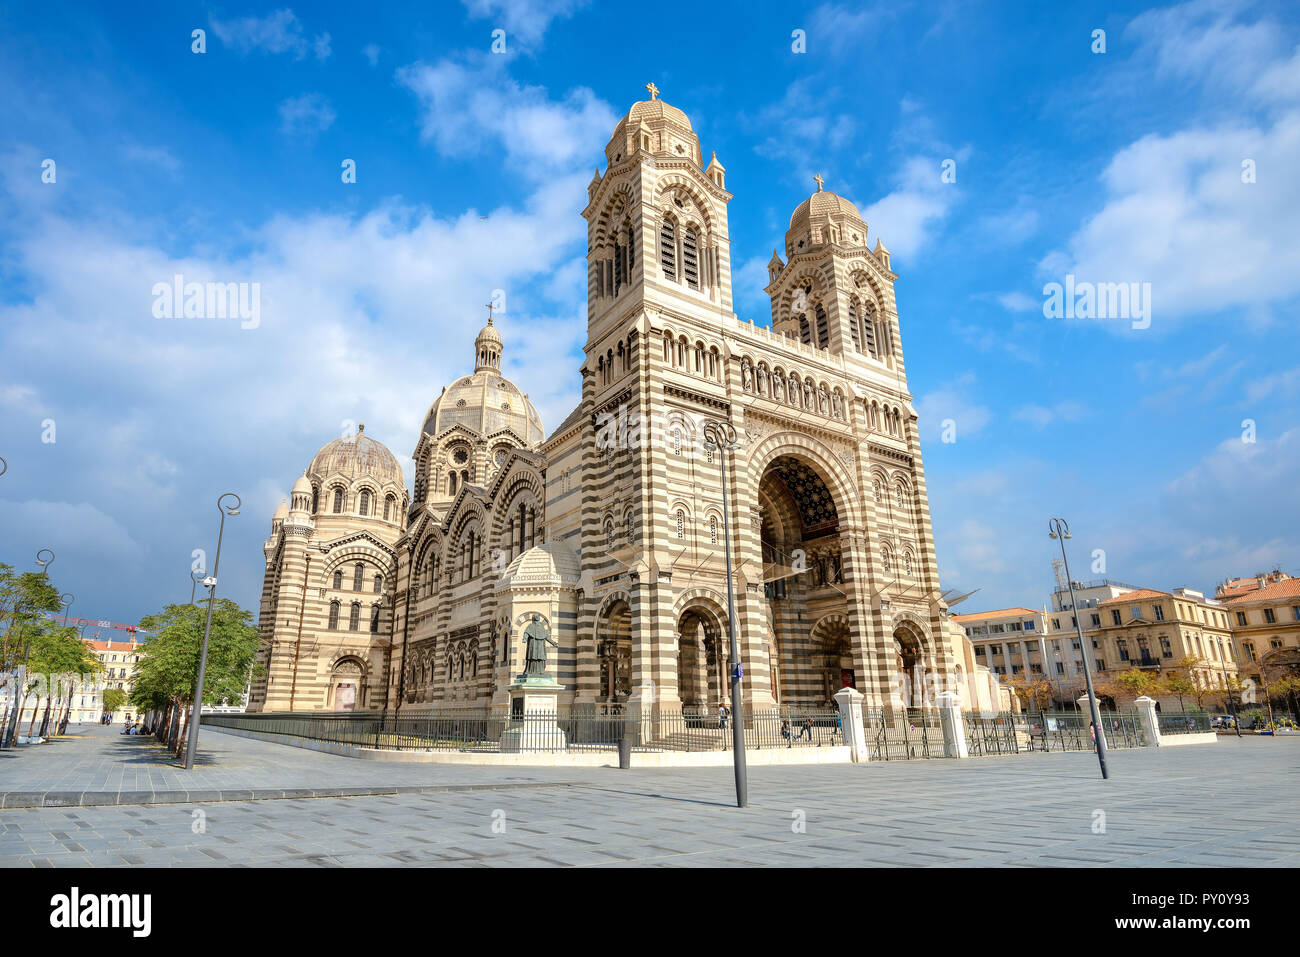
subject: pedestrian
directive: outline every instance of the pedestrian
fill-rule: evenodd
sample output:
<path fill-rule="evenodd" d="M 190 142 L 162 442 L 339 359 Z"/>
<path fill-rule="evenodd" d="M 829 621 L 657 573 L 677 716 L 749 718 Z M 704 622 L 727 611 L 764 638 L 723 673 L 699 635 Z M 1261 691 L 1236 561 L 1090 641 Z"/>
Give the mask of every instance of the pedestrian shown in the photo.
<path fill-rule="evenodd" d="M 718 713 L 719 715 L 720 729 L 725 730 L 727 729 L 727 709 L 725 705 L 719 705 Z"/>
<path fill-rule="evenodd" d="M 812 732 L 813 728 L 811 716 L 806 716 L 801 731 L 801 736 L 806 736 L 810 743 L 812 740 Z"/>
<path fill-rule="evenodd" d="M 788 720 L 789 719 L 783 719 L 781 723 L 781 734 L 787 743 L 787 747 L 792 747 L 792 729 Z"/>

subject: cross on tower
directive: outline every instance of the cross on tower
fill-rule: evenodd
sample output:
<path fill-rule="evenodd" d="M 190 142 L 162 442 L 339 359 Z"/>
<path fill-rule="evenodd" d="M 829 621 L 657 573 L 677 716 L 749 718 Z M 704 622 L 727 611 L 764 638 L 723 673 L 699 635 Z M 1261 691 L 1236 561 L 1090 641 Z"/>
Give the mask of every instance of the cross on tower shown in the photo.
<path fill-rule="evenodd" d="M 652 81 L 644 87 L 650 93 L 652 101 L 655 100 L 660 91 Z"/>
<path fill-rule="evenodd" d="M 819 192 L 823 191 L 823 187 L 824 179 L 820 174 L 817 174 L 813 177 L 817 185 L 817 191 Z"/>
<path fill-rule="evenodd" d="M 488 324 L 491 325 L 493 317 L 493 303 L 489 302 L 486 306 L 489 311 Z"/>

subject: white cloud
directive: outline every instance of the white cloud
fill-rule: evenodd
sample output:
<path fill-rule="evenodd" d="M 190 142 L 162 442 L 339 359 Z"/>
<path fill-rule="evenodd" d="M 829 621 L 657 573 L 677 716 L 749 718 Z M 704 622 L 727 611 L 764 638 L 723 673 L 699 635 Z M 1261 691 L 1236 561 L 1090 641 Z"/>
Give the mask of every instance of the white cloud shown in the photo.
<path fill-rule="evenodd" d="M 863 210 L 863 216 L 872 232 L 883 241 L 893 256 L 903 259 L 915 257 L 932 238 L 936 229 L 947 216 L 958 196 L 956 184 L 941 182 L 942 157 L 912 155 L 906 160 L 895 178 L 897 185 L 894 191 Z M 957 156 L 959 168 L 968 152 L 963 150 Z"/>
<path fill-rule="evenodd" d="M 377 66 L 379 55 L 381 51 L 379 46 L 375 44 L 369 44 L 362 48 L 362 53 L 372 68 Z"/>
<path fill-rule="evenodd" d="M 473 18 L 490 20 L 493 29 L 501 28 L 507 31 L 507 51 L 512 37 L 526 45 L 532 45 L 541 40 L 553 20 L 567 18 L 587 4 L 585 0 L 463 0 L 468 14 Z"/>
<path fill-rule="evenodd" d="M 560 100 L 552 100 L 544 87 L 520 85 L 508 75 L 504 59 L 485 54 L 465 64 L 444 60 L 432 65 L 421 63 L 398 70 L 397 79 L 416 94 L 422 108 L 421 137 L 445 156 L 476 156 L 492 146 L 502 148 L 511 167 L 535 181 L 579 168 L 594 167 L 620 116 L 586 87 L 573 88 Z"/>
<path fill-rule="evenodd" d="M 310 53 L 318 60 L 325 60 L 331 53 L 329 33 L 322 33 L 308 38 L 302 24 L 290 9 L 282 9 L 263 17 L 246 17 L 223 21 L 210 15 L 210 24 L 213 31 L 222 42 L 243 55 L 257 50 L 271 54 L 289 53 L 296 59 L 302 59 Z"/>
<path fill-rule="evenodd" d="M 309 93 L 287 99 L 279 105 L 282 131 L 289 135 L 309 138 L 329 128 L 336 118 L 336 114 L 328 99 L 317 93 Z"/>
<path fill-rule="evenodd" d="M 937 442 L 941 440 L 945 420 L 951 419 L 955 425 L 955 438 L 958 442 L 978 435 L 992 419 L 992 411 L 986 406 L 972 400 L 968 394 L 975 382 L 973 373 L 966 373 L 950 381 L 948 385 L 921 396 L 915 404 L 922 441 Z"/>
<path fill-rule="evenodd" d="M 1059 280 L 1067 272 L 1086 282 L 1151 282 L 1153 329 L 1184 316 L 1236 307 L 1253 319 L 1268 318 L 1270 306 L 1300 293 L 1300 244 L 1295 243 L 1292 224 L 1300 219 L 1300 180 L 1292 174 L 1300 146 L 1300 60 L 1284 58 L 1278 27 L 1263 18 L 1255 23 L 1239 23 L 1240 4 L 1196 2 L 1144 14 L 1133 21 L 1129 32 L 1141 42 L 1133 62 L 1155 61 L 1155 76 L 1200 85 L 1206 99 L 1225 98 L 1230 120 L 1204 119 L 1176 131 L 1148 134 L 1116 152 L 1101 177 L 1105 203 L 1070 238 L 1063 248 L 1051 251 L 1038 265 L 1045 278 Z M 1243 164 L 1253 169 L 1255 182 L 1244 182 Z"/>

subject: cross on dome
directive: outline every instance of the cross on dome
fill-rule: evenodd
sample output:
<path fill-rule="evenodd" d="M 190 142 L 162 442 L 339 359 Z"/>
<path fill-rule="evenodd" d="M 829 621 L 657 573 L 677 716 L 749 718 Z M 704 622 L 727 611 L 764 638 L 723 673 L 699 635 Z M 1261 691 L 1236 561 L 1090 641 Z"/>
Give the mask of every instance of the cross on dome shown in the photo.
<path fill-rule="evenodd" d="M 491 301 L 485 306 L 489 309 L 488 324 L 492 326 L 493 314 L 493 309 L 494 305 Z"/>
<path fill-rule="evenodd" d="M 652 81 L 644 87 L 650 93 L 652 101 L 656 99 L 660 91 Z"/>
<path fill-rule="evenodd" d="M 823 189 L 824 180 L 820 173 L 813 177 L 817 185 L 817 191 L 822 193 Z"/>

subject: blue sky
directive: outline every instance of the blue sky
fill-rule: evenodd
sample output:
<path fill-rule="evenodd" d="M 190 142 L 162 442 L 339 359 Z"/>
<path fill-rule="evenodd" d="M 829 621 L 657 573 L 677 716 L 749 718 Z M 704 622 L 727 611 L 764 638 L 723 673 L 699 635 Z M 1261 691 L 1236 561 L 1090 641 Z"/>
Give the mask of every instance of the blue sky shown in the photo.
<path fill-rule="evenodd" d="M 467 365 L 492 289 L 507 292 L 505 371 L 532 395 L 550 429 L 576 404 L 585 312 L 585 189 L 614 124 L 653 80 L 727 167 L 736 312 L 766 324 L 765 264 L 816 174 L 855 203 L 892 252 L 910 387 L 916 397 L 943 585 L 981 592 L 961 609 L 1041 603 L 1051 584 L 1049 514 L 1070 519 L 1075 577 L 1095 578 L 1093 550 L 1105 551 L 1104 575 L 1151 587 L 1197 586 L 1275 566 L 1300 574 L 1296 485 L 1300 470 L 1300 242 L 1300 17 L 1289 3 L 1090 4 L 661 4 L 663 30 L 616 3 L 469 0 L 463 3 L 256 5 L 246 4 L 0 4 L 0 457 L 0 559 L 26 568 L 39 547 L 56 550 L 55 576 L 78 597 L 73 613 L 128 622 L 187 595 L 191 551 L 214 546 L 220 492 L 241 493 L 246 510 L 227 524 L 221 592 L 255 608 L 270 514 L 317 448 L 359 420 L 401 458 L 412 452 L 426 405 Z M 154 318 L 152 287 L 179 272 L 188 279 L 261 283 L 262 323 Z M 1151 283 L 1152 322 L 1044 318 L 1043 286 L 1069 274 L 1094 281 Z M 341 183 L 342 160 L 356 160 L 357 183 Z M 206 31 L 206 53 L 191 53 L 191 30 Z M 940 441 L 942 420 L 955 422 L 956 442 Z M 505 30 L 506 52 L 490 52 L 495 29 Z M 56 182 L 42 183 L 43 160 L 55 160 Z M 944 160 L 955 162 L 956 182 L 941 181 Z"/>

